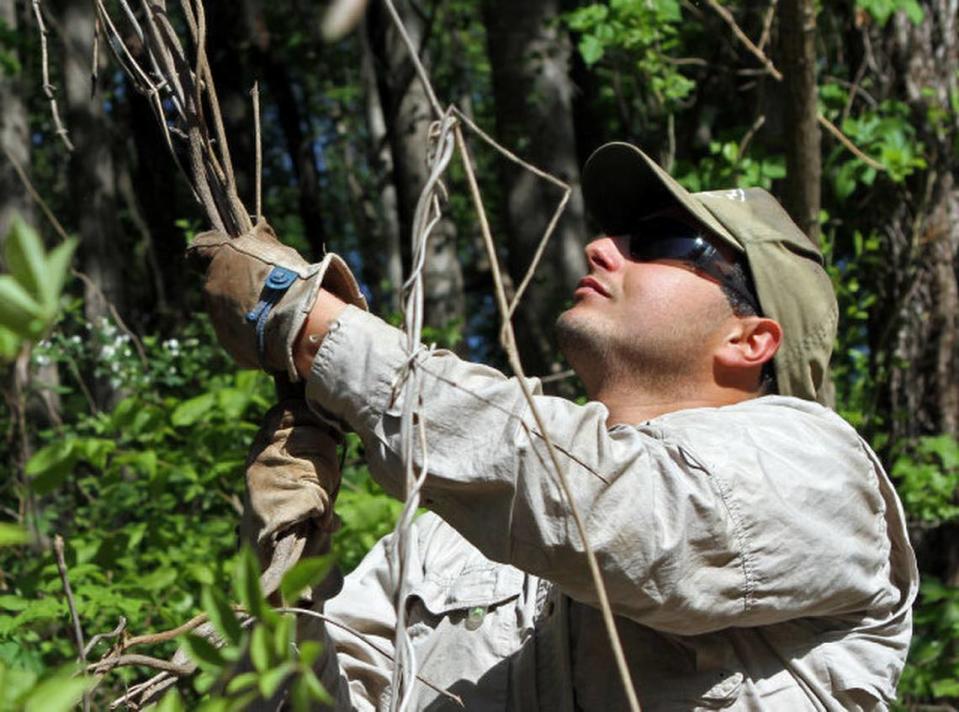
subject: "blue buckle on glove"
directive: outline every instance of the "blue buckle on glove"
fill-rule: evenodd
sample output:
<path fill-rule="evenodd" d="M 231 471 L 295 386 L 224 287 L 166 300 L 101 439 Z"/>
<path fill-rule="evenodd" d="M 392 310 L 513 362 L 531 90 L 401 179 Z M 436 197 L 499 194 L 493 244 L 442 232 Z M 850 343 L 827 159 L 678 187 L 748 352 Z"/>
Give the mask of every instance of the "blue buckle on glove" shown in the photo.
<path fill-rule="evenodd" d="M 265 367 L 265 327 L 267 319 L 274 306 L 279 302 L 298 277 L 297 273 L 285 268 L 275 266 L 267 277 L 260 295 L 259 300 L 255 306 L 246 316 L 247 321 L 255 324 L 257 354 L 261 365 Z"/>

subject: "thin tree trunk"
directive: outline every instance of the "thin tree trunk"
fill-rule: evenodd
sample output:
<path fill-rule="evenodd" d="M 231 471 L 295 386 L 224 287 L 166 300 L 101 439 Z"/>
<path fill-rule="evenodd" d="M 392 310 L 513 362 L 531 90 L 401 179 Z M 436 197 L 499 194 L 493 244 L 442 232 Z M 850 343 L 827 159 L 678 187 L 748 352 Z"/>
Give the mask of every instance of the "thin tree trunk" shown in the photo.
<path fill-rule="evenodd" d="M 0 146 L 3 150 L 0 156 L 0 243 L 8 235 L 13 215 L 18 213 L 26 219 L 31 220 L 32 208 L 27 194 L 6 154 L 10 155 L 24 170 L 28 170 L 30 163 L 30 146 L 27 110 L 23 100 L 23 73 L 6 73 L 0 69 Z M 0 21 L 14 37 L 18 31 L 18 20 L 15 0 L 0 0 Z M 4 50 L 12 55 L 14 60 L 18 60 L 16 48 L 10 47 Z"/>
<path fill-rule="evenodd" d="M 427 164 L 428 130 L 433 118 L 424 87 L 415 76 L 405 48 L 380 7 L 373 6 L 370 10 L 368 26 L 371 44 L 377 63 L 379 89 L 388 131 L 394 167 L 394 184 L 396 188 L 402 234 L 408 243 L 416 203 L 427 178 Z M 425 302 L 425 321 L 428 326 L 445 327 L 456 321 L 465 322 L 464 280 L 457 252 L 457 234 L 455 225 L 447 216 L 435 226 L 430 238 L 424 270 Z M 405 2 L 398 3 L 406 27 L 416 47 L 422 47 L 425 29 L 423 18 Z M 429 58 L 424 48 L 420 57 L 428 67 Z"/>
<path fill-rule="evenodd" d="M 554 22 L 560 10 L 558 0 L 531 0 L 519 4 L 500 0 L 485 0 L 483 5 L 492 73 L 498 138 L 525 159 L 574 186 L 574 193 L 517 315 L 518 343 L 528 372 L 542 376 L 557 367 L 557 354 L 551 334 L 558 312 L 585 271 L 583 248 L 587 238 L 579 182 L 579 170 L 572 114 L 573 87 L 570 78 L 570 41 Z M 509 272 L 518 285 L 531 262 L 538 243 L 561 196 L 558 190 L 526 171 L 503 164 L 502 169 L 509 254 Z"/>
<path fill-rule="evenodd" d="M 816 13 L 815 0 L 782 0 L 780 8 L 781 68 L 784 84 L 784 141 L 787 172 L 784 189 L 785 207 L 801 229 L 814 241 L 818 241 L 821 198 L 821 165 L 820 132 L 818 121 L 818 96 L 816 80 Z"/>
<path fill-rule="evenodd" d="M 385 116 L 377 84 L 375 60 L 365 25 L 360 31 L 361 55 L 361 79 L 364 91 L 366 124 L 369 134 L 369 161 L 375 189 L 377 241 L 360 238 L 364 251 L 364 270 L 369 269 L 367 281 L 373 286 L 374 294 L 382 294 L 385 308 L 390 312 L 399 312 L 403 277 L 403 267 L 397 191 L 392 181 L 394 169 Z M 383 282 L 387 282 L 387 289 L 383 289 Z"/>
<path fill-rule="evenodd" d="M 97 288 L 85 287 L 85 311 L 87 320 L 94 325 L 111 320 L 108 303 L 112 303 L 122 315 L 125 310 L 125 251 L 117 219 L 117 205 L 110 119 L 103 107 L 103 100 L 99 95 L 91 99 L 91 64 L 94 17 L 92 4 L 61 0 L 57 26 L 63 45 L 63 91 L 66 107 L 66 119 L 75 147 L 69 159 L 69 188 L 74 214 L 73 219 L 80 236 L 82 269 Z M 120 395 L 106 377 L 95 382 L 95 396 L 100 407 L 109 408 Z"/>

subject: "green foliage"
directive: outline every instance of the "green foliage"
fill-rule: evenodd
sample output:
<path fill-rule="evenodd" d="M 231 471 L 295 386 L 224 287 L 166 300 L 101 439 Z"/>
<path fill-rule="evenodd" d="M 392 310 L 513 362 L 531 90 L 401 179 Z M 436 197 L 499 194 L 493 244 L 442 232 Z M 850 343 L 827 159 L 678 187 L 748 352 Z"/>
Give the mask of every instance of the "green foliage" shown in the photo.
<path fill-rule="evenodd" d="M 564 18 L 569 28 L 579 35 L 578 49 L 588 67 L 605 63 L 628 73 L 637 84 L 646 88 L 659 106 L 669 109 L 687 96 L 695 86 L 693 81 L 681 74 L 669 60 L 670 52 L 678 45 L 682 19 L 679 0 L 608 0 L 608 2 L 589 4 L 569 12 Z"/>
<path fill-rule="evenodd" d="M 875 107 L 863 111 L 857 116 L 848 116 L 842 120 L 840 128 L 860 150 L 883 166 L 885 175 L 894 182 L 900 183 L 915 172 L 926 167 L 923 144 L 916 139 L 916 131 L 907 105 L 901 101 L 887 100 Z M 874 185 L 877 177 L 877 170 L 861 160 L 844 147 L 837 145 L 825 161 L 825 167 L 830 172 L 832 185 L 838 199 L 843 200 L 852 195 L 855 190 Z M 821 88 L 820 95 L 825 113 L 834 119 L 840 119 L 848 98 L 846 89 L 835 83 L 828 83 Z"/>
<path fill-rule="evenodd" d="M 258 589 L 259 566 L 247 555 L 237 558 L 237 527 L 244 488 L 244 465 L 249 446 L 274 393 L 271 379 L 259 372 L 235 370 L 218 346 L 206 319 L 198 317 L 175 338 L 143 338 L 146 368 L 128 336 L 108 322 L 89 324 L 83 321 L 81 303 L 74 303 L 55 330 L 34 351 L 34 363 L 63 365 L 63 374 L 95 373 L 132 393 L 107 412 L 82 412 L 87 403 L 67 378 L 60 391 L 73 417 L 61 428 L 37 432 L 37 450 L 26 464 L 27 490 L 11 479 L 0 488 L 0 500 L 12 510 L 27 496 L 44 498 L 36 525 L 42 537 L 59 530 L 67 540 L 67 562 L 81 620 L 88 634 L 113 629 L 120 614 L 128 619 L 128 630 L 142 632 L 172 628 L 203 609 L 233 647 L 246 645 L 222 591 L 228 591 L 269 630 L 270 641 L 283 634 Z M 2 524 L 0 536 L 0 565 L 8 585 L 0 600 L 0 665 L 29 692 L 48 678 L 57 665 L 76 656 L 68 631 L 69 619 L 53 557 L 27 550 L 25 533 L 18 525 Z M 347 446 L 341 513 L 345 522 L 338 535 L 347 569 L 354 566 L 377 537 L 390 529 L 400 507 L 373 485 L 362 462 L 359 441 L 352 435 Z M 272 655 L 257 681 L 228 695 L 231 705 L 289 679 L 300 710 L 319 697 L 318 682 L 301 672 L 307 649 L 300 645 L 301 655 Z M 210 696 L 200 709 L 220 709 L 212 684 L 239 660 L 195 641 L 185 644 L 206 666 L 197 681 L 203 690 L 184 693 L 191 710 L 196 708 L 198 696 Z M 307 560 L 282 581 L 288 600 L 322 576 L 331 561 Z M 94 693 L 103 705 L 122 691 L 122 682 L 142 678 L 142 673 L 128 668 L 113 672 Z M 150 652 L 162 656 L 173 654 L 174 642 Z M 106 644 L 100 644 L 91 657 L 106 653 Z M 174 697 L 162 704 L 175 709 Z"/>
<path fill-rule="evenodd" d="M 891 473 L 897 480 L 897 488 L 905 506 L 913 520 L 928 524 L 939 524 L 959 518 L 959 442 L 945 434 L 934 437 L 923 437 L 907 452 L 902 453 L 895 459 Z"/>
<path fill-rule="evenodd" d="M 295 641 L 295 617 L 291 614 L 279 614 L 268 605 L 259 584 L 259 565 L 251 549 L 245 546 L 236 562 L 233 591 L 235 597 L 252 617 L 242 622 L 240 615 L 232 609 L 219 589 L 205 586 L 202 597 L 203 607 L 223 643 L 220 647 L 197 635 L 188 634 L 181 640 L 190 656 L 202 671 L 194 682 L 199 699 L 196 709 L 209 712 L 216 710 L 241 710 L 256 702 L 275 699 L 282 688 L 289 690 L 293 709 L 302 712 L 330 699 L 312 670 L 323 649 L 316 641 Z M 282 587 L 288 591 L 299 591 L 329 571 L 329 561 L 305 559 L 284 576 Z M 164 697 L 157 709 L 183 709 L 179 692 L 173 691 Z"/>
<path fill-rule="evenodd" d="M 17 32 L 4 19 L 0 18 L 0 77 L 11 77 L 17 75 L 21 70 L 21 65 L 17 56 Z"/>
<path fill-rule="evenodd" d="M 914 613 L 914 635 L 908 663 L 899 685 L 900 697 L 904 708 L 911 709 L 911 702 L 926 699 L 959 698 L 959 588 L 946 585 L 934 577 L 926 576 L 921 584 L 919 601 Z"/>
<path fill-rule="evenodd" d="M 856 7 L 868 13 L 881 27 L 886 25 L 889 19 L 897 12 L 904 12 L 911 22 L 917 25 L 922 22 L 925 13 L 917 0 L 856 0 Z"/>
<path fill-rule="evenodd" d="M 740 155 L 740 145 L 732 141 L 711 141 L 708 147 L 709 156 L 693 163 L 680 162 L 674 172 L 680 183 L 689 190 L 694 192 L 724 187 L 761 187 L 771 190 L 773 182 L 785 176 L 785 158 L 781 155 L 766 156 L 761 149 L 754 149 L 751 154 Z"/>
<path fill-rule="evenodd" d="M 93 683 L 90 679 L 77 675 L 76 665 L 66 665 L 41 679 L 35 672 L 8 668 L 0 661 L 0 712 L 67 712 L 74 709 L 85 691 L 92 687 Z"/>
<path fill-rule="evenodd" d="M 77 241 L 70 239 L 47 253 L 35 230 L 16 216 L 3 243 L 3 256 L 8 273 L 0 276 L 0 361 L 8 361 L 15 357 L 24 341 L 36 341 L 50 328 L 58 313 L 61 293 L 69 271 L 71 260 Z"/>

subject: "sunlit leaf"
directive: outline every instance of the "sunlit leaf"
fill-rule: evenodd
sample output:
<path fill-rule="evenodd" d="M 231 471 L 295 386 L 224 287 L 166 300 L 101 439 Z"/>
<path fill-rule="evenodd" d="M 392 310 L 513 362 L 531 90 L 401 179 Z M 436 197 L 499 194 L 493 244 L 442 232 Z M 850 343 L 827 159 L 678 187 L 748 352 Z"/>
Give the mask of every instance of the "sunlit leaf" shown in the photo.
<path fill-rule="evenodd" d="M 71 667 L 69 672 L 65 669 L 37 685 L 28 696 L 24 703 L 24 712 L 67 712 L 74 709 L 85 691 L 96 682 L 86 677 L 73 677 Z"/>
<path fill-rule="evenodd" d="M 7 267 L 10 273 L 32 298 L 42 303 L 49 303 L 44 298 L 45 290 L 42 285 L 46 278 L 45 269 L 45 252 L 43 244 L 37 232 L 19 217 L 15 217 L 12 222 L 10 231 L 4 243 L 4 256 Z"/>
<path fill-rule="evenodd" d="M 267 628 L 262 624 L 258 624 L 254 629 L 251 637 L 250 648 L 250 656 L 256 670 L 262 673 L 270 668 L 271 660 L 269 638 Z"/>
<path fill-rule="evenodd" d="M 242 630 L 236 615 L 221 592 L 209 586 L 204 586 L 201 596 L 203 607 L 215 629 L 225 640 L 234 645 L 238 644 L 242 636 Z"/>
<path fill-rule="evenodd" d="M 306 558 L 300 561 L 284 574 L 280 586 L 280 591 L 285 601 L 295 602 L 300 594 L 306 589 L 320 583 L 328 574 L 334 562 L 333 556 L 327 556 Z"/>
<path fill-rule="evenodd" d="M 276 693 L 285 679 L 291 674 L 294 669 L 294 665 L 290 662 L 285 662 L 277 667 L 263 673 L 259 678 L 258 683 L 260 692 L 264 699 L 269 699 Z"/>
<path fill-rule="evenodd" d="M 27 532 L 21 527 L 15 524 L 2 522 L 0 525 L 0 547 L 16 545 L 25 543 L 28 539 Z"/>
<path fill-rule="evenodd" d="M 186 426 L 193 425 L 206 415 L 216 404 L 214 393 L 205 393 L 201 395 L 182 402 L 176 407 L 171 416 L 171 423 L 175 426 L 181 427 Z"/>
<path fill-rule="evenodd" d="M 0 275 L 0 325 L 20 336 L 26 338 L 33 338 L 41 331 L 45 321 L 45 315 L 42 307 L 11 275 Z"/>
<path fill-rule="evenodd" d="M 77 438 L 67 438 L 55 442 L 39 450 L 30 458 L 25 467 L 25 473 L 31 480 L 31 487 L 39 494 L 46 494 L 56 488 L 73 469 L 77 461 L 76 444 Z"/>
<path fill-rule="evenodd" d="M 219 669 L 225 666 L 227 662 L 218 648 L 206 639 L 196 635 L 188 634 L 183 638 L 182 643 L 190 656 L 198 665 L 211 669 Z"/>

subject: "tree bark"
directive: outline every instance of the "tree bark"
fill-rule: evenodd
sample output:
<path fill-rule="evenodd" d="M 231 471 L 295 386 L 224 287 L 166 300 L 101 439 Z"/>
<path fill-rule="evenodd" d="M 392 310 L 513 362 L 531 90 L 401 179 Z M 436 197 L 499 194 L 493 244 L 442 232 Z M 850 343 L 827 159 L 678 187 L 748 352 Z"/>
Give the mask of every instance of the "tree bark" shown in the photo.
<path fill-rule="evenodd" d="M 885 399 L 892 417 L 893 436 L 898 439 L 943 433 L 959 438 L 959 258 L 959 185 L 956 178 L 954 145 L 959 137 L 959 116 L 950 110 L 950 97 L 959 94 L 959 45 L 956 4 L 947 0 L 934 0 L 924 5 L 924 20 L 917 26 L 902 15 L 892 18 L 893 31 L 887 34 L 885 50 L 898 81 L 884 89 L 908 103 L 912 110 L 918 139 L 924 144 L 927 169 L 910 186 L 915 197 L 910 201 L 897 200 L 885 223 L 886 252 L 894 269 L 887 277 L 888 291 L 882 311 L 894 327 L 893 350 Z M 936 123 L 928 119 L 937 111 L 942 118 Z"/>
<path fill-rule="evenodd" d="M 797 224 L 814 242 L 818 242 L 821 199 L 821 164 L 820 131 L 818 123 L 818 96 L 816 80 L 816 15 L 815 0 L 782 0 L 780 8 L 781 69 L 784 83 L 784 141 L 787 173 L 784 188 L 785 207 Z"/>
<path fill-rule="evenodd" d="M 103 108 L 103 100 L 99 95 L 91 98 L 90 60 L 92 53 L 94 14 L 92 4 L 60 0 L 57 26 L 63 45 L 63 92 L 66 108 L 66 123 L 75 147 L 69 158 L 69 191 L 73 211 L 72 222 L 77 227 L 81 243 L 81 268 L 96 287 L 85 286 L 85 315 L 90 324 L 98 325 L 104 319 L 111 321 L 108 304 L 113 304 L 122 315 L 125 311 L 125 283 L 127 251 L 122 243 L 122 236 L 117 220 L 117 204 L 110 118 Z M 94 388 L 97 404 L 104 409 L 112 407 L 119 395 L 106 379 L 97 379 Z"/>
<path fill-rule="evenodd" d="M 530 0 L 519 4 L 500 0 L 485 0 L 483 6 L 494 89 L 497 136 L 505 145 L 536 166 L 571 184 L 574 193 L 543 257 L 543 261 L 519 308 L 516 319 L 518 346 L 529 374 L 544 375 L 557 368 L 558 356 L 552 336 L 555 319 L 585 271 L 584 245 L 587 239 L 572 113 L 573 86 L 570 77 L 570 38 L 556 27 L 555 19 L 560 11 L 558 0 Z M 530 264 L 539 241 L 559 200 L 560 192 L 527 171 L 504 163 L 501 167 L 509 252 L 509 273 L 518 285 Z"/>
<path fill-rule="evenodd" d="M 393 178 L 398 200 L 401 233 L 405 238 L 411 234 L 415 206 L 428 175 L 426 158 L 428 130 L 433 118 L 425 89 L 415 74 L 404 45 L 381 8 L 373 5 L 369 11 L 368 32 L 376 63 L 379 92 L 386 122 L 393 162 Z M 428 326 L 443 328 L 455 321 L 465 322 L 464 280 L 457 252 L 457 230 L 452 220 L 446 215 L 435 227 L 429 240 L 424 270 L 425 304 L 424 319 Z M 420 59 L 429 67 L 429 55 L 423 46 L 426 27 L 423 17 L 412 9 L 408 2 L 401 2 L 398 8 L 414 45 L 421 48 Z"/>
<path fill-rule="evenodd" d="M 369 163 L 375 187 L 376 241 L 361 237 L 361 246 L 364 250 L 364 274 L 375 295 L 380 295 L 388 312 L 399 312 L 401 305 L 401 289 L 403 281 L 403 267 L 397 191 L 392 179 L 394 168 L 386 121 L 378 89 L 376 73 L 376 62 L 365 25 L 360 30 L 361 56 L 361 80 L 364 91 L 364 105 L 367 128 L 369 133 Z"/>
<path fill-rule="evenodd" d="M 0 244 L 4 240 L 9 231 L 14 214 L 19 214 L 30 222 L 32 209 L 29 197 L 7 155 L 17 162 L 25 171 L 30 167 L 30 146 L 27 109 L 23 100 L 22 73 L 6 73 L 0 68 L 0 146 L 4 155 L 0 155 Z M 0 0 L 0 21 L 14 36 L 19 29 L 15 0 Z M 15 61 L 19 60 L 17 51 L 12 48 L 5 51 L 11 52 Z"/>

